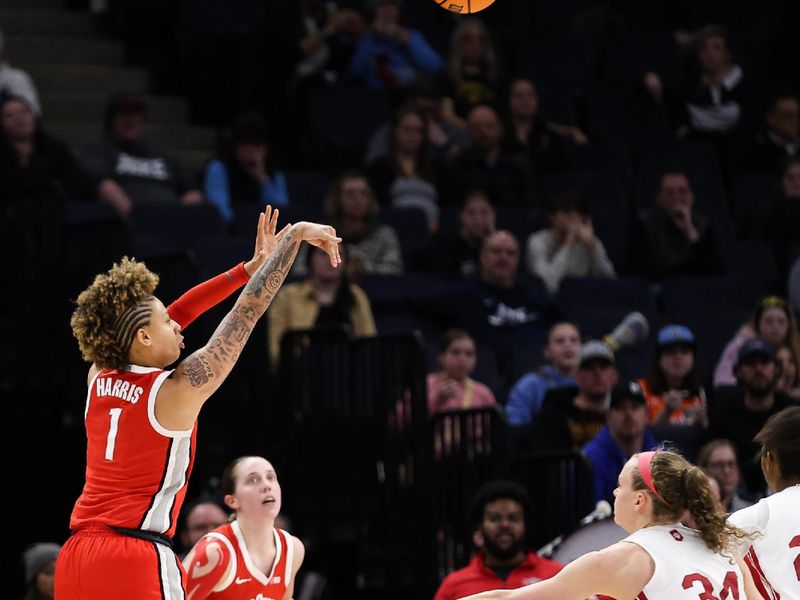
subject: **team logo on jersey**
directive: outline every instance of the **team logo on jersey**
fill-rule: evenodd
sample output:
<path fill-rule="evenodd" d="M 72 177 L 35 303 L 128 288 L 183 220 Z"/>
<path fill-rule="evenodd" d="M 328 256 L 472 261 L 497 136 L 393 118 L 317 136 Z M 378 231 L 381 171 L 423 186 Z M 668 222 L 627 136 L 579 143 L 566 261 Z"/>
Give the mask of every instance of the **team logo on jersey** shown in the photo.
<path fill-rule="evenodd" d="M 275 584 L 280 584 L 281 582 L 281 578 L 280 576 L 276 576 L 272 578 L 271 582 Z"/>
<path fill-rule="evenodd" d="M 678 531 L 674 529 L 669 532 L 672 537 L 677 541 L 679 541 L 679 542 L 684 540 L 684 536 Z"/>

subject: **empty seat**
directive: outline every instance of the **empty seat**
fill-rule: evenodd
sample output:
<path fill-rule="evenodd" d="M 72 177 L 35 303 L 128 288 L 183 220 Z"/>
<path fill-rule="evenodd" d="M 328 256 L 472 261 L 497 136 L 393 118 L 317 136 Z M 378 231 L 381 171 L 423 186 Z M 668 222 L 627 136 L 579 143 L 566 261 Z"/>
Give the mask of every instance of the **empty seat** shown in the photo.
<path fill-rule="evenodd" d="M 736 175 L 732 181 L 732 193 L 731 204 L 737 235 L 742 238 L 766 239 L 772 205 L 772 200 L 775 190 L 775 182 L 773 178 L 765 175 Z"/>
<path fill-rule="evenodd" d="M 644 280 L 632 277 L 622 277 L 615 279 L 581 278 L 575 278 L 569 277 L 562 281 L 559 294 L 559 303 L 563 310 L 568 313 L 575 310 L 585 309 L 618 309 L 630 312 L 634 310 L 645 312 L 654 312 L 656 307 L 650 284 Z"/>
<path fill-rule="evenodd" d="M 426 254 L 430 246 L 431 236 L 426 217 L 424 212 L 418 208 L 385 207 L 380 210 L 379 219 L 382 223 L 390 226 L 395 230 L 399 238 L 405 266 L 407 270 L 423 270 Z"/>
<path fill-rule="evenodd" d="M 137 205 L 131 213 L 130 222 L 133 233 L 138 243 L 142 240 L 155 242 L 166 241 L 179 247 L 188 248 L 202 240 L 218 237 L 222 237 L 226 234 L 225 225 L 216 207 L 210 204 L 194 205 Z M 258 221 L 254 221 L 252 227 L 253 232 Z"/>
<path fill-rule="evenodd" d="M 750 310 L 764 293 L 764 288 L 759 282 L 747 277 L 727 277 L 705 278 L 680 278 L 663 281 L 662 290 L 663 309 L 666 315 L 674 319 L 698 310 L 712 311 L 718 308 L 722 310 L 737 309 L 745 311 Z"/>
<path fill-rule="evenodd" d="M 324 206 L 324 201 L 330 182 L 330 178 L 327 173 L 321 171 L 307 170 L 296 170 L 289 171 L 285 174 L 289 197 L 291 204 L 301 206 L 310 206 L 320 210 Z"/>
<path fill-rule="evenodd" d="M 338 167 L 358 165 L 363 157 L 367 142 L 376 128 L 390 118 L 390 109 L 385 93 L 360 85 L 337 84 L 316 89 L 310 99 L 309 126 L 313 140 L 315 157 L 328 164 L 333 163 Z"/>

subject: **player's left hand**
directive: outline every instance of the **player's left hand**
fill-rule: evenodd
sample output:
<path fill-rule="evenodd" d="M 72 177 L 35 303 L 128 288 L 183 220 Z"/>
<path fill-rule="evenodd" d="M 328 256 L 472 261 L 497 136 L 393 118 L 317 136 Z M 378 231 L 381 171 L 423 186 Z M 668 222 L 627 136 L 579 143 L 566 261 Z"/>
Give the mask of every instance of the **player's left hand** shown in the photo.
<path fill-rule="evenodd" d="M 271 205 L 267 205 L 265 211 L 260 213 L 257 230 L 254 252 L 252 259 L 244 264 L 245 271 L 250 275 L 254 273 L 272 252 L 280 240 L 292 225 L 288 224 L 276 233 L 277 222 L 279 215 L 279 209 L 272 209 Z"/>

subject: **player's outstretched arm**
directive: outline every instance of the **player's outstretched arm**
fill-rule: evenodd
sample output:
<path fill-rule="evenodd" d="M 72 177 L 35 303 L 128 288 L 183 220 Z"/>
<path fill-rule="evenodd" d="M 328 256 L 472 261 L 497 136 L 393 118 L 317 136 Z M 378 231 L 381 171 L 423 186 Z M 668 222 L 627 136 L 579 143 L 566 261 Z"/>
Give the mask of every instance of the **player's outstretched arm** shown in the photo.
<path fill-rule="evenodd" d="M 213 533 L 203 536 L 187 554 L 183 561 L 184 567 L 187 573 L 186 586 L 187 600 L 202 600 L 215 591 L 226 588 L 232 582 L 236 568 L 233 551 L 222 536 Z"/>
<path fill-rule="evenodd" d="M 554 577 L 516 590 L 496 590 L 467 597 L 461 600 L 493 600 L 497 599 L 514 600 L 583 600 L 599 593 L 616 598 L 635 598 L 652 577 L 655 567 L 650 555 L 640 547 L 634 544 L 621 542 L 600 551 L 588 553 L 570 563 Z"/>
<path fill-rule="evenodd" d="M 224 318 L 205 346 L 189 356 L 180 363 L 172 376 L 164 382 L 156 403 L 156 418 L 163 427 L 175 430 L 184 430 L 192 427 L 203 404 L 223 382 L 233 368 L 257 321 L 264 313 L 283 283 L 293 264 L 302 240 L 321 248 L 328 254 L 332 265 L 337 266 L 341 261 L 338 244 L 341 240 L 332 227 L 315 223 L 301 222 L 292 226 L 283 236 L 273 251 L 259 267 L 245 286 L 232 309 Z"/>

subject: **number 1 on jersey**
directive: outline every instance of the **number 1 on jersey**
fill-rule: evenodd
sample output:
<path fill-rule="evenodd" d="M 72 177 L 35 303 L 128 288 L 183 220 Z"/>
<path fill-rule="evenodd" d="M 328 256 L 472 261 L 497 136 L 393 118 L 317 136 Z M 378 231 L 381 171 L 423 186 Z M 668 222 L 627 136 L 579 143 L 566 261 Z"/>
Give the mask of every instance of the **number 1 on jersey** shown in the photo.
<path fill-rule="evenodd" d="M 118 430 L 119 419 L 122 412 L 122 408 L 113 408 L 109 410 L 110 418 L 110 424 L 104 458 L 109 461 L 113 460 L 115 447 L 115 441 Z"/>

